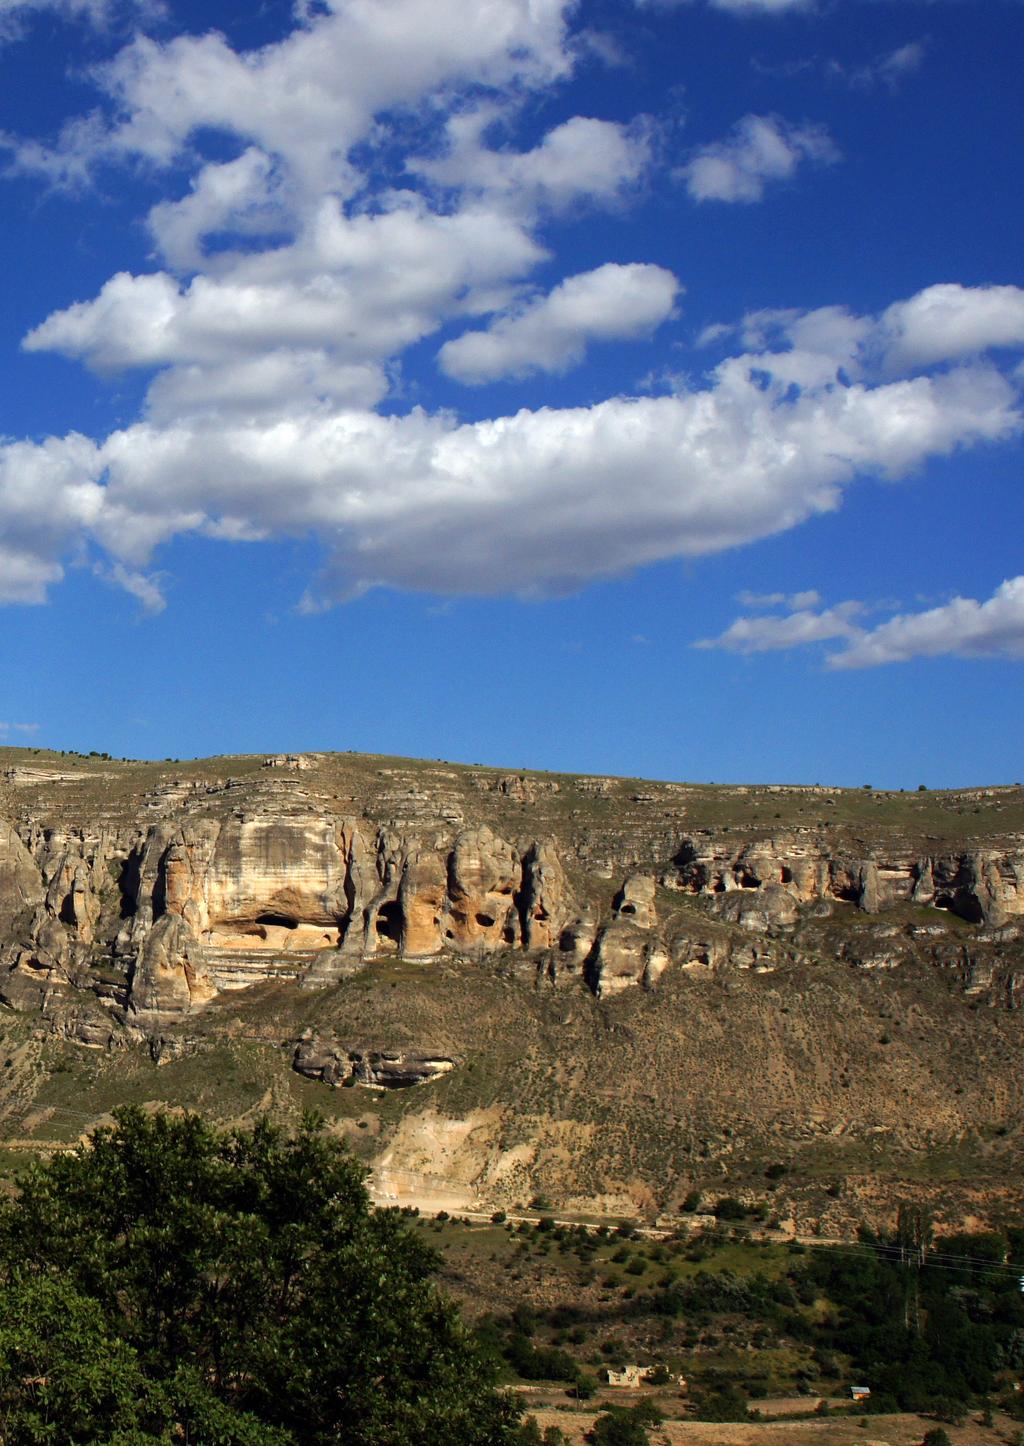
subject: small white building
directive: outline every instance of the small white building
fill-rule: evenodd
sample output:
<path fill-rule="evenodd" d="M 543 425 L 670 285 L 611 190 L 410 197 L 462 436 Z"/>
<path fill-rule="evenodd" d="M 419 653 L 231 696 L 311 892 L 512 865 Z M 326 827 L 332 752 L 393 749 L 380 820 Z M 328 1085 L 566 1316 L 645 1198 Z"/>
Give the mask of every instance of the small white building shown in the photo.
<path fill-rule="evenodd" d="M 643 1384 L 647 1376 L 647 1369 L 634 1364 L 626 1365 L 620 1370 L 609 1367 L 605 1369 L 605 1379 L 609 1386 L 629 1388 L 636 1388 Z"/>

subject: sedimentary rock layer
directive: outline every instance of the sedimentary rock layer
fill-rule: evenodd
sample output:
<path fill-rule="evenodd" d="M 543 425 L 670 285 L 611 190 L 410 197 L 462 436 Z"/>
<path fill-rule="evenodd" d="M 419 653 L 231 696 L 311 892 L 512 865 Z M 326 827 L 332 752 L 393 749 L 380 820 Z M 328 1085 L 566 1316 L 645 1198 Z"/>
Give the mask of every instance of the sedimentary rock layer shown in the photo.
<path fill-rule="evenodd" d="M 185 777 L 147 765 L 18 764 L 7 771 L 0 823 L 0 998 L 19 1009 L 39 1009 L 87 1043 L 109 1043 L 119 1031 L 152 1036 L 226 992 L 276 977 L 315 989 L 375 960 L 398 955 L 428 967 L 446 956 L 510 960 L 554 984 L 580 983 L 602 997 L 633 987 L 654 988 L 666 970 L 773 969 L 837 909 L 878 921 L 906 909 L 951 911 L 978 931 L 963 969 L 965 986 L 1015 1004 L 1022 989 L 1011 946 L 1024 911 L 1024 840 L 1006 826 L 956 837 L 966 795 L 951 796 L 942 837 L 913 826 L 918 800 L 887 797 L 876 818 L 864 818 L 864 798 L 814 790 L 695 790 L 606 779 L 530 777 L 418 765 L 379 767 L 333 755 L 281 755 L 244 764 L 238 775 L 219 776 L 228 762 L 192 766 Z M 899 928 L 829 946 L 861 967 L 889 967 L 929 947 L 923 923 L 901 916 Z M 767 828 L 758 812 L 767 803 L 785 803 L 791 822 Z M 987 791 L 993 811 L 1020 807 L 1019 790 Z M 711 823 L 700 816 L 722 811 L 724 801 L 743 818 Z"/>

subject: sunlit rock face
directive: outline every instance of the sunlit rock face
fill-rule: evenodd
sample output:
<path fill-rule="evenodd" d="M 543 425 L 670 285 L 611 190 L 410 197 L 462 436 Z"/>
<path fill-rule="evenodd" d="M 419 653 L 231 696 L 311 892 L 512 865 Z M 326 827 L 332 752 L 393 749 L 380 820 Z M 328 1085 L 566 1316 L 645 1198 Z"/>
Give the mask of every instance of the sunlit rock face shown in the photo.
<path fill-rule="evenodd" d="M 459 834 L 449 859 L 448 882 L 448 926 L 445 933 L 456 948 L 480 952 L 517 944 L 520 940 L 520 926 L 515 900 L 523 878 L 521 860 L 514 848 L 485 825 Z"/>
<path fill-rule="evenodd" d="M 338 945 L 339 923 L 349 913 L 345 889 L 348 862 L 340 829 L 333 820 L 315 815 L 284 817 L 266 814 L 202 821 L 179 828 L 161 826 L 151 831 L 140 853 L 137 904 L 151 908 L 155 918 L 164 913 L 180 915 L 210 945 L 221 948 L 320 948 Z"/>
<path fill-rule="evenodd" d="M 725 789 L 700 799 L 687 787 L 585 777 L 556 780 L 413 762 L 288 754 L 240 762 L 242 775 L 225 777 L 230 760 L 215 760 L 182 777 L 144 765 L 9 767 L 0 788 L 0 952 L 0 1000 L 21 1010 L 37 1009 L 86 1042 L 103 1041 L 120 1026 L 151 1036 L 226 992 L 278 980 L 316 990 L 391 957 L 430 967 L 450 956 L 524 972 L 544 986 L 587 987 L 603 999 L 630 989 L 655 989 L 668 970 L 696 981 L 729 970 L 765 972 L 794 958 L 817 927 L 814 958 L 824 949 L 857 969 L 892 970 L 910 957 L 929 958 L 953 972 L 975 999 L 1019 1004 L 1021 967 L 1006 953 L 1024 915 L 1024 828 L 964 834 L 958 821 L 935 843 L 924 831 L 867 822 L 865 800 L 838 800 L 837 790 L 790 790 L 788 821 L 769 828 L 759 821 L 784 790 Z M 1011 789 L 950 802 L 955 817 L 1017 808 Z M 978 933 L 956 953 L 942 924 L 929 936 L 926 910 L 939 920 L 954 915 Z M 722 806 L 746 809 L 740 821 L 700 825 L 700 808 Z M 906 799 L 897 806 L 910 819 L 917 804 Z"/>
<path fill-rule="evenodd" d="M 827 851 L 820 841 L 802 841 L 783 835 L 737 844 L 709 833 L 685 839 L 677 857 L 677 886 L 693 893 L 718 895 L 738 891 L 757 892 L 777 885 L 800 904 L 824 899 L 857 904 L 865 913 L 876 914 L 906 901 L 948 909 L 970 921 L 1000 926 L 1011 917 L 1024 914 L 1024 849 L 973 851 L 922 856 L 908 851 L 876 852 L 861 859 Z"/>
<path fill-rule="evenodd" d="M 178 914 L 164 914 L 154 925 L 143 946 L 133 975 L 130 1000 L 130 1013 L 133 1023 L 144 1029 L 148 1026 L 162 1027 L 208 1002 L 217 995 L 217 990 L 209 974 L 203 949 L 187 921 Z"/>
<path fill-rule="evenodd" d="M 39 867 L 10 823 L 0 819 L 0 909 L 4 919 L 15 917 L 25 910 L 43 902 L 44 897 L 43 878 Z"/>

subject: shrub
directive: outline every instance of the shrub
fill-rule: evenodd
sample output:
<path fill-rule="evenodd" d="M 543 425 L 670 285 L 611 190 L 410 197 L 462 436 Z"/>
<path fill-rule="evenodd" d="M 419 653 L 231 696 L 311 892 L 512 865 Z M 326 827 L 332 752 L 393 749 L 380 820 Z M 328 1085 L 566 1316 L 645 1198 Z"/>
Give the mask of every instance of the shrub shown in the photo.
<path fill-rule="evenodd" d="M 696 1419 L 705 1421 L 722 1422 L 745 1421 L 748 1415 L 746 1400 L 739 1388 L 732 1384 L 727 1384 L 702 1399 L 697 1406 Z"/>
<path fill-rule="evenodd" d="M 745 1218 L 748 1213 L 747 1209 L 735 1197 L 727 1196 L 719 1200 L 713 1208 L 712 1213 L 720 1220 L 739 1220 Z"/>

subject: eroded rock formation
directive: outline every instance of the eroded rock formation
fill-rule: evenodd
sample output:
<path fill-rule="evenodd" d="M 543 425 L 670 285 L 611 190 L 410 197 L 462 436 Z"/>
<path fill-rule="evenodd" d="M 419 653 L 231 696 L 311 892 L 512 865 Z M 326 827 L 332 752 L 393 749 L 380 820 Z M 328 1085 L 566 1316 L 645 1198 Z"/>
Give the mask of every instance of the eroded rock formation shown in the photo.
<path fill-rule="evenodd" d="M 606 779 L 559 780 L 418 765 L 375 769 L 331 755 L 282 755 L 248 762 L 240 777 L 196 767 L 188 777 L 158 776 L 140 795 L 130 765 L 78 771 L 20 763 L 7 771 L 0 832 L 0 999 L 18 1009 L 40 1009 L 74 1036 L 95 1044 L 114 1031 L 153 1036 L 226 992 L 276 978 L 321 988 L 374 961 L 399 956 L 427 967 L 449 954 L 480 961 L 500 959 L 559 987 L 582 982 L 602 998 L 632 987 L 653 988 L 669 968 L 702 976 L 728 967 L 769 971 L 813 947 L 861 968 L 891 968 L 914 956 L 960 972 L 965 990 L 1015 1006 L 1024 965 L 1009 957 L 1024 910 L 1024 841 L 1004 828 L 980 841 L 930 840 L 904 827 L 837 826 L 838 815 L 766 830 L 758 820 L 700 828 L 693 792 L 676 785 L 634 785 Z M 964 959 L 951 953 L 945 930 L 935 941 L 906 911 L 947 910 L 977 930 Z M 790 791 L 789 808 L 799 816 L 842 808 L 835 792 Z M 839 916 L 879 922 L 865 933 L 832 938 Z M 756 812 L 757 793 L 729 791 L 731 805 Z"/>
<path fill-rule="evenodd" d="M 376 1048 L 343 1044 L 331 1037 L 324 1037 L 310 1031 L 297 1043 L 293 1057 L 293 1067 L 298 1073 L 336 1087 L 359 1086 L 381 1089 L 398 1089 L 426 1083 L 447 1074 L 456 1067 L 457 1061 L 447 1056 L 419 1050 Z"/>

